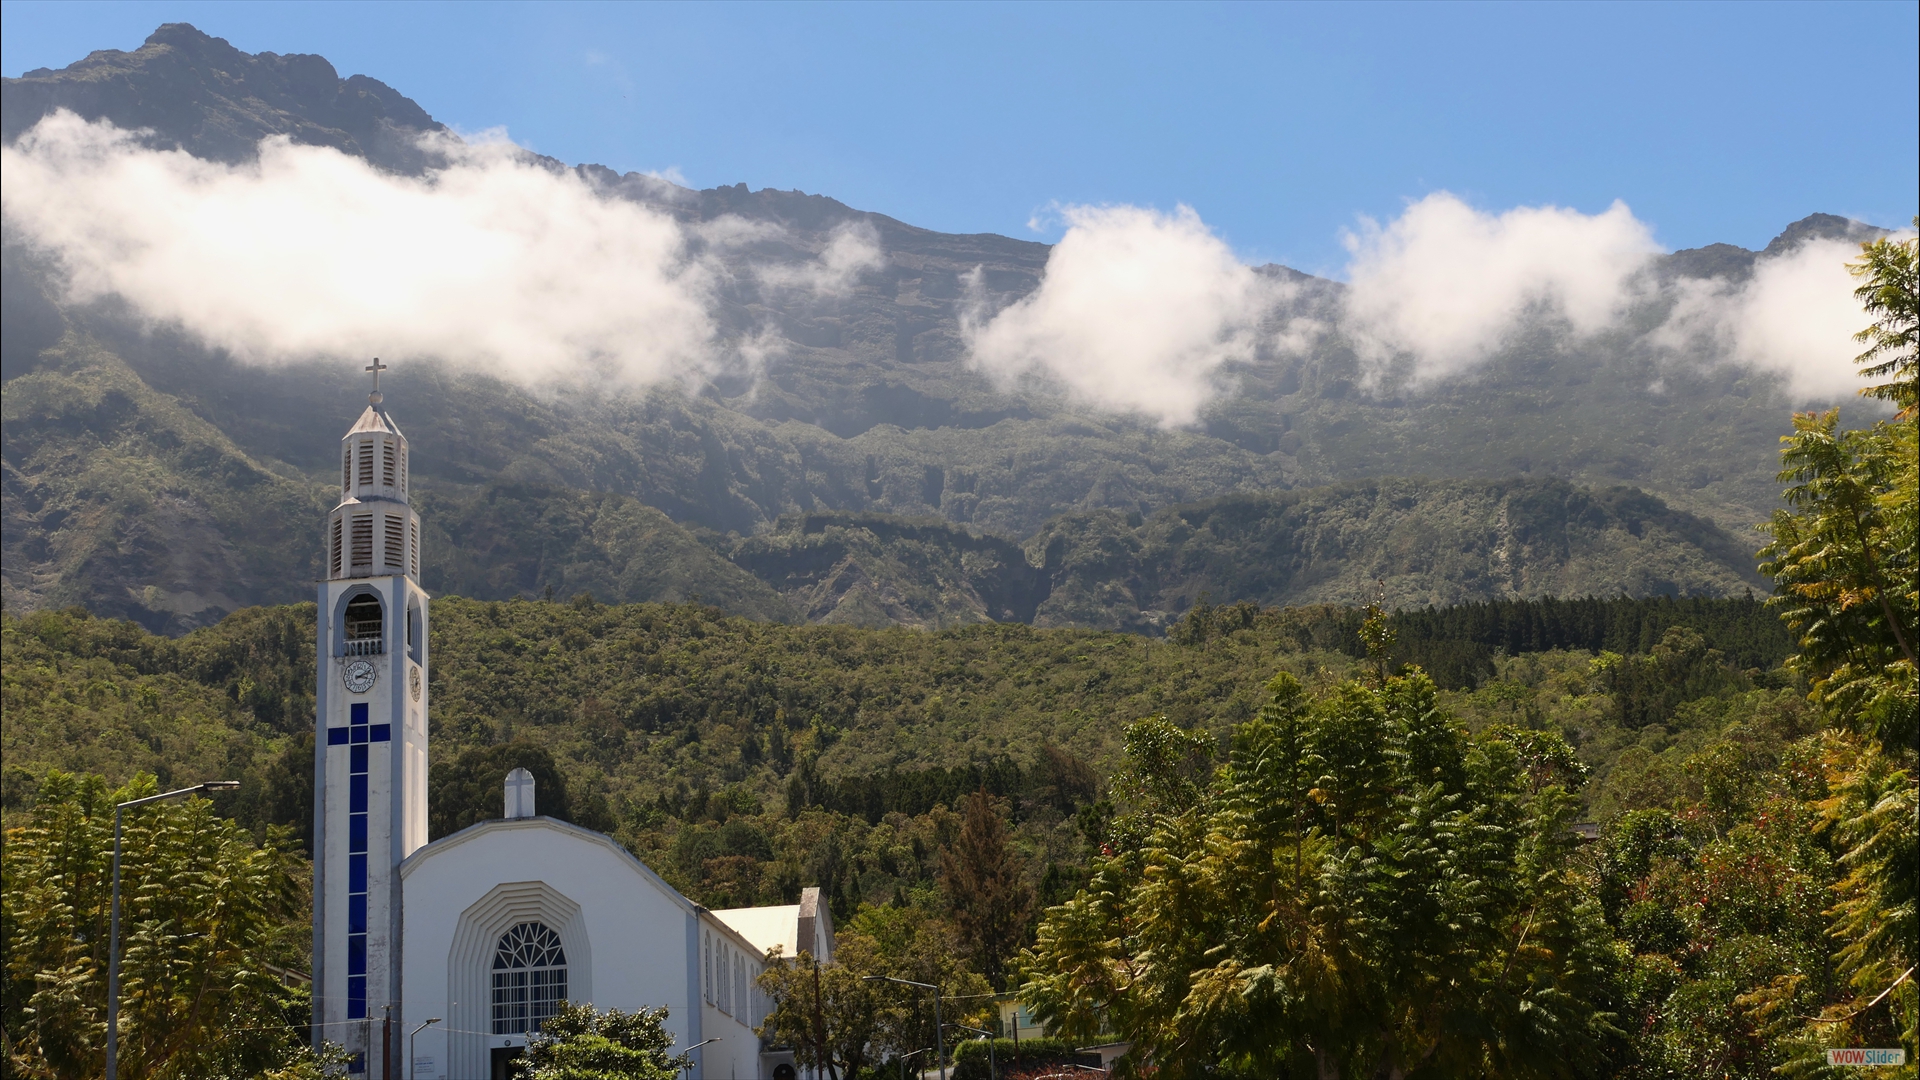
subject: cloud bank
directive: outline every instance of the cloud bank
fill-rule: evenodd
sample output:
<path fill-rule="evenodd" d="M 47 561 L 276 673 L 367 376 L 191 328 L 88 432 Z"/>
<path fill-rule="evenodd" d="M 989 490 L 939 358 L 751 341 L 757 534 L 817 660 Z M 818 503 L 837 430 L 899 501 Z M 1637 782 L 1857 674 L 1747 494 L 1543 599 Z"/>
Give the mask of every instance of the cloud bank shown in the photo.
<path fill-rule="evenodd" d="M 716 313 L 725 257 L 738 259 L 780 227 L 731 217 L 691 225 L 602 191 L 574 172 L 551 169 L 500 137 L 437 144 L 449 165 L 422 178 L 390 175 L 334 150 L 266 140 L 256 162 L 230 166 L 143 146 L 135 135 L 58 112 L 0 153 L 0 195 L 10 235 L 58 256 L 73 300 L 119 295 L 150 320 L 178 326 L 248 361 L 431 357 L 531 384 L 636 385 L 709 376 L 724 362 L 761 363 L 782 349 L 770 328 L 721 341 Z M 1442 191 L 1414 202 L 1387 224 L 1365 221 L 1347 238 L 1349 283 L 1334 306 L 1298 309 L 1299 289 L 1252 269 L 1189 208 L 1065 207 L 1066 230 L 1034 291 L 991 313 L 979 285 L 960 322 L 974 364 L 1004 384 L 1039 375 L 1090 407 L 1144 415 L 1165 426 L 1191 423 L 1227 386 L 1222 366 L 1266 351 L 1302 353 L 1328 333 L 1346 339 L 1368 365 L 1409 362 L 1416 383 L 1463 374 L 1498 352 L 1529 319 L 1557 319 L 1578 336 L 1620 329 L 1634 305 L 1666 302 L 1672 313 L 1644 341 L 1676 363 L 1733 361 L 1780 373 L 1800 400 L 1847 395 L 1855 386 L 1852 333 L 1865 323 L 1843 264 L 1858 254 L 1854 244 L 1816 239 L 1778 257 L 1761 257 L 1746 281 L 1657 281 L 1653 232 L 1621 202 L 1596 215 L 1552 206 L 1486 212 Z M 765 287 L 829 299 L 843 296 L 886 259 L 873 228 L 863 222 L 836 229 L 813 261 L 746 268 Z"/>
<path fill-rule="evenodd" d="M 1671 316 L 1651 337 L 1655 343 L 1680 356 L 1719 356 L 1783 375 L 1793 396 L 1802 401 L 1850 397 L 1861 385 L 1854 359 L 1864 347 L 1851 339 L 1869 320 L 1853 293 L 1858 284 L 1844 265 L 1860 256 L 1859 243 L 1815 238 L 1779 256 L 1759 258 L 1749 280 L 1736 286 L 1720 279 L 1680 281 Z"/>
<path fill-rule="evenodd" d="M 1075 207 L 1062 210 L 1069 229 L 1051 253 L 1039 288 L 983 321 L 978 312 L 962 323 L 976 364 L 1004 382 L 1035 372 L 1058 381 L 1073 398 L 1099 407 L 1144 414 L 1164 424 L 1190 423 L 1216 391 L 1214 376 L 1222 363 L 1254 353 L 1260 318 L 1282 298 L 1283 287 L 1254 273 L 1186 206 L 1169 215 L 1133 206 Z"/>
<path fill-rule="evenodd" d="M 72 300 L 121 295 L 149 319 L 182 327 L 248 361 L 267 362 L 333 357 L 435 357 L 530 384 L 587 381 L 639 384 L 704 375 L 726 354 L 711 317 L 718 264 L 694 255 L 679 223 L 637 203 L 602 196 L 575 173 L 548 169 L 505 140 L 440 143 L 450 166 L 420 178 L 391 175 L 333 150 L 269 139 L 253 164 L 225 165 L 140 145 L 134 135 L 63 112 L 50 116 L 1 154 L 5 216 L 11 231 L 61 259 Z M 830 285 L 859 270 L 861 253 L 834 248 L 816 276 Z"/>
<path fill-rule="evenodd" d="M 1417 201 L 1388 226 L 1364 218 L 1360 231 L 1345 238 L 1351 256 L 1344 324 L 1361 358 L 1380 364 L 1400 352 L 1415 357 L 1417 379 L 1456 374 L 1494 353 L 1528 313 L 1557 314 L 1578 334 L 1592 334 L 1614 325 L 1632 300 L 1631 280 L 1662 252 L 1646 226 L 1620 201 L 1596 216 L 1554 206 L 1517 208 L 1498 215 L 1476 210 L 1449 193 L 1439 192 Z"/>

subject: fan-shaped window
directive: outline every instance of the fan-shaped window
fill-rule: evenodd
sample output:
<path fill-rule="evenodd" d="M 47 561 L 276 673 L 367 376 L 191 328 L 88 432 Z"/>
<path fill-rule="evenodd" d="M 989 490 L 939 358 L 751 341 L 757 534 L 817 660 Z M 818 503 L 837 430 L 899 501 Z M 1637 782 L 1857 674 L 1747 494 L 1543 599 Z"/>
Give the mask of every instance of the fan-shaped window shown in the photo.
<path fill-rule="evenodd" d="M 565 956 L 558 934 L 541 923 L 529 922 L 516 925 L 499 939 L 493 965 L 492 1002 L 493 1034 L 517 1034 L 537 1031 L 544 1020 L 553 1016 L 559 1003 L 567 998 L 567 976 Z"/>

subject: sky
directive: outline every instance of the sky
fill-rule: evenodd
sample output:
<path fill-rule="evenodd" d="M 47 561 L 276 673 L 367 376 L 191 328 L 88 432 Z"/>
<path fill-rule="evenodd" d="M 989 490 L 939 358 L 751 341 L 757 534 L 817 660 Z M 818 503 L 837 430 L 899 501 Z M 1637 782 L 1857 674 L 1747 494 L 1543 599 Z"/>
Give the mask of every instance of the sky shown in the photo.
<path fill-rule="evenodd" d="M 98 48 L 134 49 L 161 22 L 186 21 L 247 51 L 310 52 L 390 84 L 462 133 L 502 128 L 514 142 L 564 160 L 670 175 L 696 187 L 735 183 L 820 193 L 927 228 L 1058 241 L 1088 207 L 1144 207 L 1176 220 L 1186 206 L 1244 263 L 1275 262 L 1346 279 L 1356 236 L 1444 193 L 1485 214 L 1557 206 L 1597 217 L 1621 200 L 1664 250 L 1723 241 L 1757 249 L 1789 222 L 1819 210 L 1891 227 L 1908 224 L 1920 183 L 1920 4 L 1803 4 L 898 5 L 6 2 L 0 5 L 0 73 L 63 66 Z"/>

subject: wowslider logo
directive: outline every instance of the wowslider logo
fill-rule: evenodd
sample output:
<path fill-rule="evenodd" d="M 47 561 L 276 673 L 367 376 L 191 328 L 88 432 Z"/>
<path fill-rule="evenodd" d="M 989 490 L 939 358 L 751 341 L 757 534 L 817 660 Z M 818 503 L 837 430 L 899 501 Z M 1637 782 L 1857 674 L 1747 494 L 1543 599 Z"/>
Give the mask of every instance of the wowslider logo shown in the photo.
<path fill-rule="evenodd" d="M 1905 1050 L 1900 1048 L 1886 1049 L 1850 1048 L 1846 1049 L 1828 1049 L 1826 1053 L 1828 1066 L 1845 1066 L 1868 1067 L 1894 1065 L 1902 1065 L 1906 1061 Z"/>

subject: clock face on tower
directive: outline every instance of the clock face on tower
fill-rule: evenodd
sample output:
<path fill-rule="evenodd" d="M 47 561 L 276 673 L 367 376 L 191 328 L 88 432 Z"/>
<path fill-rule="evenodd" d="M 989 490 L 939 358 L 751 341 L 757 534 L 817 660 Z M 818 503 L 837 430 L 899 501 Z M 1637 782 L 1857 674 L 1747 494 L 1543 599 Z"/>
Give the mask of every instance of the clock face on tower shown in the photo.
<path fill-rule="evenodd" d="M 358 659 L 349 663 L 344 670 L 343 677 L 346 688 L 353 693 L 358 694 L 365 693 L 373 687 L 377 679 L 377 671 L 372 663 L 364 659 Z"/>
<path fill-rule="evenodd" d="M 421 698 L 422 686 L 422 676 L 419 667 L 411 667 L 409 673 L 409 688 L 412 699 L 417 702 Z"/>

